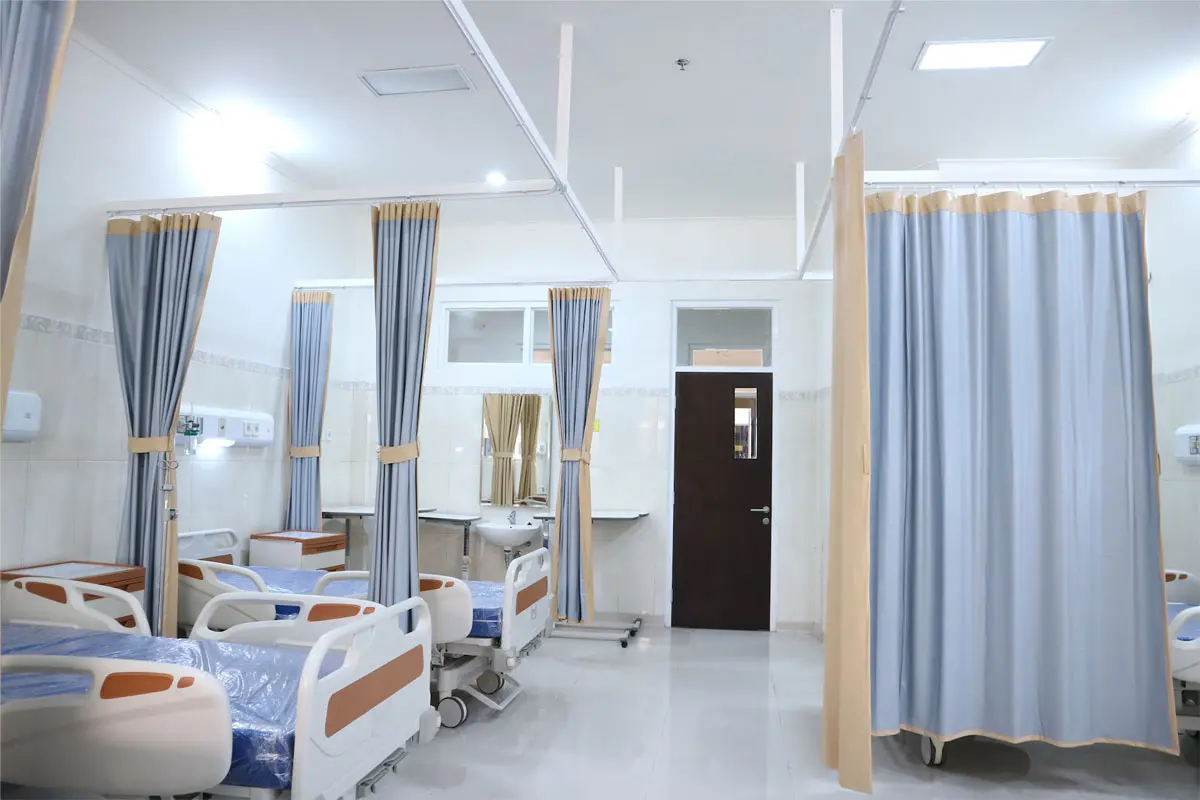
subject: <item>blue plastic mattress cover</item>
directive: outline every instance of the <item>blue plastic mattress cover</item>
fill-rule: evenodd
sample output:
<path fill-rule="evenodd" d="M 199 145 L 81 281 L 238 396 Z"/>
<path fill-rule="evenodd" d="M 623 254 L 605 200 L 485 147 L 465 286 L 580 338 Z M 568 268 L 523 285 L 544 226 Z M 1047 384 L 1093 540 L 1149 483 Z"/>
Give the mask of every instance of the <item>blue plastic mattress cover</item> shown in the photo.
<path fill-rule="evenodd" d="M 473 620 L 469 636 L 480 638 L 500 638 L 502 626 L 502 614 L 504 591 L 504 583 L 477 581 L 468 581 L 468 587 L 472 596 Z"/>
<path fill-rule="evenodd" d="M 270 592 L 297 594 L 313 594 L 319 579 L 328 573 L 322 570 L 253 566 L 247 567 L 261 578 Z M 348 579 L 330 582 L 323 594 L 328 596 L 345 597 L 358 594 L 365 594 L 368 590 L 368 581 L 364 579 Z M 241 575 L 219 572 L 216 577 L 222 582 L 242 591 L 258 591 L 252 580 Z M 278 605 L 275 610 L 278 618 L 294 617 L 300 609 L 295 606 Z"/>
<path fill-rule="evenodd" d="M 307 650 L 297 648 L 256 646 L 206 641 L 169 639 L 108 632 L 86 631 L 44 626 L 5 624 L 0 631 L 3 655 L 63 655 L 142 660 L 195 667 L 216 676 L 228 693 L 232 724 L 232 762 L 223 784 L 270 789 L 290 788 L 299 681 Z M 87 693 L 92 682 L 89 676 L 8 672 L 0 683 L 0 703 L 66 694 Z M 344 654 L 333 650 L 322 665 L 322 677 L 340 667 Z"/>
<path fill-rule="evenodd" d="M 1187 621 L 1177 636 L 1178 640 L 1183 641 L 1193 641 L 1200 640 L 1200 615 Z M 1168 625 L 1177 616 L 1185 610 L 1193 606 L 1183 603 L 1168 603 Z"/>

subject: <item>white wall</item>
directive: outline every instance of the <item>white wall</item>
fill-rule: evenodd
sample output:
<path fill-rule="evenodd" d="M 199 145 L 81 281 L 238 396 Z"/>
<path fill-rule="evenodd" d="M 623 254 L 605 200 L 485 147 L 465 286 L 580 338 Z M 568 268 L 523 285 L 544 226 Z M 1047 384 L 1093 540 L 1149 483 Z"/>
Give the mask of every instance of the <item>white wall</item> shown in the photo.
<path fill-rule="evenodd" d="M 74 40 L 70 45 L 42 156 L 21 331 L 18 340 L 11 388 L 39 392 L 43 403 L 43 433 L 36 442 L 2 447 L 0 563 L 5 566 L 69 557 L 114 559 L 126 470 L 124 406 L 117 376 L 104 250 L 105 202 L 146 198 L 297 189 L 264 165 L 229 153 L 214 153 L 197 135 L 195 121 L 116 66 Z M 286 370 L 289 293 L 295 278 L 359 273 L 355 258 L 369 257 L 369 224 L 346 208 L 225 213 L 193 362 L 184 388 L 184 400 L 210 406 L 265 410 L 274 414 L 280 439 L 286 434 Z M 178 452 L 181 530 L 231 526 L 242 534 L 281 526 L 284 489 L 283 441 L 264 451 L 237 447 L 208 460 Z"/>
<path fill-rule="evenodd" d="M 1156 420 L 1162 467 L 1160 501 L 1165 565 L 1200 573 L 1200 467 L 1186 467 L 1174 458 L 1174 430 L 1185 424 L 1200 424 L 1200 326 L 1195 315 L 1200 286 L 1200 187 L 1151 190 L 1149 194 L 1147 218 L 1147 257 L 1151 274 L 1150 303 L 1155 379 Z M 1200 169 L 1200 131 L 1174 149 L 1163 165 Z"/>

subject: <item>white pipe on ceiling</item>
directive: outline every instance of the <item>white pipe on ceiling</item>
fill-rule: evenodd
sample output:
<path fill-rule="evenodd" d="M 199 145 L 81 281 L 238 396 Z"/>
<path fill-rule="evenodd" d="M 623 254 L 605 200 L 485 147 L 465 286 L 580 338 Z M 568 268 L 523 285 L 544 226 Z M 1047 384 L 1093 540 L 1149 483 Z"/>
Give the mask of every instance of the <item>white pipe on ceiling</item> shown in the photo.
<path fill-rule="evenodd" d="M 557 104 L 555 158 L 565 181 L 568 174 L 569 156 L 570 122 L 573 56 L 573 25 L 569 23 L 562 23 L 560 33 L 559 66 Z"/>
<path fill-rule="evenodd" d="M 903 12 L 901 0 L 893 0 L 884 24 L 865 82 L 849 124 L 838 139 L 834 154 L 834 162 L 841 153 L 845 135 L 856 130 L 867 101 L 871 99 L 870 93 L 898 15 Z M 814 252 L 814 246 L 828 216 L 832 204 L 833 178 L 831 161 L 831 174 L 812 233 L 807 243 L 797 277 L 803 279 Z M 837 23 L 838 43 L 838 52 L 841 52 L 841 21 L 839 16 Z M 831 38 L 833 31 L 834 23 L 831 15 Z M 840 86 L 840 73 L 837 81 Z"/>
<path fill-rule="evenodd" d="M 539 132 L 462 0 L 443 0 L 444 5 L 451 15 L 461 32 L 502 97 L 541 161 L 558 186 L 573 213 L 610 274 L 619 281 L 620 277 L 605 249 L 595 227 L 586 213 L 545 141 Z"/>
<path fill-rule="evenodd" d="M 167 213 L 216 212 L 262 209 L 359 205 L 397 201 L 445 200 L 450 201 L 491 199 L 499 197 L 544 196 L 555 194 L 558 188 L 552 179 L 513 180 L 499 187 L 482 182 L 420 186 L 400 191 L 372 189 L 368 190 L 313 190 L 300 192 L 152 199 L 111 202 L 104 206 L 109 216 Z"/>

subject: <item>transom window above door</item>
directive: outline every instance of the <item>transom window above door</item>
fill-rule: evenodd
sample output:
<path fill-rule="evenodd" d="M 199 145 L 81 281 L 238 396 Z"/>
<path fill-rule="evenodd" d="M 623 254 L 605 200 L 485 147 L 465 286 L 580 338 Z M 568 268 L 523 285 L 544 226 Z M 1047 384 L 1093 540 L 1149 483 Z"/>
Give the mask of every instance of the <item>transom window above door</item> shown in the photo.
<path fill-rule="evenodd" d="M 681 308 L 677 310 L 676 329 L 676 367 L 697 367 L 758 368 L 771 366 L 772 312 L 771 308 Z"/>

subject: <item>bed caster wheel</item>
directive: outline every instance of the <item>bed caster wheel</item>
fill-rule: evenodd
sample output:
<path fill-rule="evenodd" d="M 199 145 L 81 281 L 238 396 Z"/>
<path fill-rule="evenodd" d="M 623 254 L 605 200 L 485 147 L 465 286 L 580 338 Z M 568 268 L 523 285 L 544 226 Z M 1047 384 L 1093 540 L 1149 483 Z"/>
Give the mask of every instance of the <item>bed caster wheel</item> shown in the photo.
<path fill-rule="evenodd" d="M 442 727 L 454 729 L 461 725 L 466 719 L 468 714 L 465 702 L 460 698 L 452 696 L 439 701 L 437 708 L 441 719 Z"/>
<path fill-rule="evenodd" d="M 627 638 L 622 638 L 620 641 L 620 645 L 623 649 L 628 648 L 629 642 Z"/>
<path fill-rule="evenodd" d="M 1190 730 L 1186 731 L 1186 735 L 1190 738 L 1195 739 L 1200 739 L 1200 730 Z"/>
<path fill-rule="evenodd" d="M 495 694 L 501 690 L 505 683 L 504 676 L 491 670 L 486 670 L 476 678 L 476 686 L 481 693 L 490 696 Z"/>
<path fill-rule="evenodd" d="M 944 762 L 944 742 L 936 741 L 929 737 L 921 737 L 921 757 L 924 764 L 929 767 L 941 767 Z"/>

